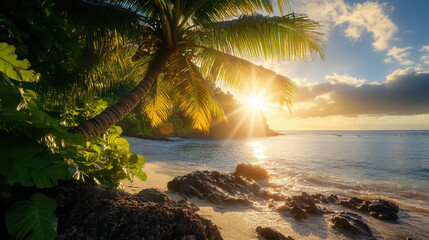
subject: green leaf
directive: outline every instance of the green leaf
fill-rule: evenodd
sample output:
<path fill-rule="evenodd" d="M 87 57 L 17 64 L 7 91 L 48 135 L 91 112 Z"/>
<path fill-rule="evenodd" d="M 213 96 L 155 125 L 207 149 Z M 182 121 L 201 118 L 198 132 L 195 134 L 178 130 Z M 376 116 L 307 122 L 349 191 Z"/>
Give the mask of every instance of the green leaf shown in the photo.
<path fill-rule="evenodd" d="M 26 186 L 34 186 L 41 188 L 51 187 L 57 185 L 59 179 L 65 180 L 70 179 L 74 170 L 59 154 L 54 154 L 46 147 L 22 137 L 4 136 L 2 140 L 0 137 L 1 148 L 0 159 L 0 174 L 6 176 L 8 183 L 12 185 L 16 183 Z"/>
<path fill-rule="evenodd" d="M 129 163 L 128 168 L 133 175 L 137 176 L 140 180 L 145 181 L 147 177 L 147 176 L 142 170 L 142 168 L 145 162 L 145 158 L 143 156 L 136 154 L 131 154 L 131 156 L 129 158 Z"/>
<path fill-rule="evenodd" d="M 119 135 L 122 134 L 122 128 L 118 126 L 112 126 L 108 131 L 109 134 L 115 134 Z"/>
<path fill-rule="evenodd" d="M 125 151 L 129 151 L 129 144 L 127 140 L 123 138 L 115 136 L 116 135 L 109 135 L 108 140 L 108 144 L 116 146 L 117 148 Z"/>
<path fill-rule="evenodd" d="M 140 180 L 145 181 L 146 181 L 147 177 L 146 173 L 145 173 L 142 171 L 138 172 L 136 175 Z"/>
<path fill-rule="evenodd" d="M 2 42 L 0 45 L 0 71 L 6 74 L 7 77 L 17 80 L 29 82 L 33 82 L 37 81 L 36 74 L 33 70 L 26 70 L 31 66 L 30 62 L 26 59 L 22 60 L 17 60 L 17 56 L 15 53 L 15 47 L 6 43 Z"/>
<path fill-rule="evenodd" d="M 40 193 L 36 193 L 31 198 L 31 200 L 21 200 L 14 203 L 7 211 L 5 217 L 5 224 L 10 234 L 14 237 L 18 239 L 36 240 L 41 239 L 47 240 L 56 238 L 57 232 L 58 219 L 55 214 L 55 210 L 57 205 L 55 200 Z"/>

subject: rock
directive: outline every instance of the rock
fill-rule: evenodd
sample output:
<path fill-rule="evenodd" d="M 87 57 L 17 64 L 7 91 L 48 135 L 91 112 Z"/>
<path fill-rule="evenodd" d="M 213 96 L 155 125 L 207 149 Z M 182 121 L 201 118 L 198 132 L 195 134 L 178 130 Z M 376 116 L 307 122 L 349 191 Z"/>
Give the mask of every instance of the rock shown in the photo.
<path fill-rule="evenodd" d="M 176 202 L 161 192 L 155 189 L 144 190 L 135 195 L 116 189 L 103 188 L 82 182 L 71 181 L 64 182 L 59 186 L 51 189 L 45 194 L 56 199 L 58 205 L 56 211 L 59 220 L 58 229 L 58 239 L 125 239 L 129 240 L 140 239 L 204 239 L 217 240 L 222 238 L 218 229 L 212 222 L 196 214 L 196 208 L 187 202 Z"/>
<path fill-rule="evenodd" d="M 232 174 L 245 177 L 249 177 L 255 180 L 264 179 L 268 178 L 269 176 L 267 171 L 263 168 L 257 165 L 247 164 L 243 164 L 245 163 L 237 165 L 235 172 Z"/>
<path fill-rule="evenodd" d="M 177 177 L 175 178 L 167 184 L 168 189 L 179 193 L 188 197 L 195 197 L 206 200 L 216 204 L 238 204 L 247 205 L 251 204 L 251 200 L 260 200 L 267 196 L 265 196 L 264 192 L 257 183 L 252 180 L 245 179 L 240 176 L 227 173 L 221 173 L 217 171 L 195 171 L 195 172 L 182 176 Z"/>
<path fill-rule="evenodd" d="M 368 211 L 369 215 L 375 218 L 382 220 L 392 221 L 396 221 L 398 218 L 399 207 L 395 204 L 386 200 L 378 199 L 379 200 L 371 201 L 371 202 L 368 206 Z"/>
<path fill-rule="evenodd" d="M 313 198 L 305 192 L 302 192 L 300 200 L 307 205 L 303 207 L 305 209 L 307 213 L 312 214 L 319 214 L 320 211 L 319 210 L 315 203 Z"/>
<path fill-rule="evenodd" d="M 370 203 L 370 201 L 365 200 L 355 197 L 351 197 L 353 198 L 348 198 L 339 200 L 338 203 L 339 204 L 342 206 L 355 209 L 366 212 L 368 211 L 368 206 Z"/>
<path fill-rule="evenodd" d="M 184 200 L 175 201 L 170 198 L 169 196 L 157 189 L 151 188 L 149 189 L 144 189 L 135 195 L 138 199 L 144 202 L 152 202 L 162 204 L 166 204 L 171 205 L 177 207 L 182 207 L 182 208 L 191 210 L 193 212 L 197 212 L 199 209 L 195 204 L 188 202 Z"/>
<path fill-rule="evenodd" d="M 332 225 L 332 227 L 343 232 L 351 234 L 355 237 L 359 237 L 359 239 L 371 239 L 373 238 L 373 234 L 370 228 L 369 227 L 364 221 L 362 217 L 356 214 L 348 212 L 341 212 L 332 216 L 329 220 Z"/>
<path fill-rule="evenodd" d="M 371 216 L 380 220 L 395 221 L 398 219 L 398 215 L 399 209 L 398 205 L 388 201 L 380 199 L 372 201 L 365 200 L 355 197 L 350 198 L 342 199 L 337 202 L 337 203 L 342 206 L 362 211 L 367 213 Z"/>
<path fill-rule="evenodd" d="M 328 201 L 332 203 L 336 203 L 338 200 L 338 196 L 335 194 L 330 194 L 327 198 Z"/>
<path fill-rule="evenodd" d="M 316 205 L 314 200 L 311 196 L 304 192 L 302 192 L 302 194 L 297 196 L 287 197 L 285 201 L 285 204 L 277 209 L 278 211 L 283 212 L 289 211 L 294 217 L 295 219 L 299 219 L 306 218 L 308 213 L 309 214 L 313 214 L 314 215 L 322 213 L 322 212 Z"/>
<path fill-rule="evenodd" d="M 310 196 L 315 200 L 320 203 L 328 203 L 328 200 L 325 195 L 318 193 L 316 194 L 311 194 Z"/>
<path fill-rule="evenodd" d="M 306 216 L 308 215 L 304 212 L 303 207 L 301 204 L 301 202 L 297 201 L 294 199 L 290 200 L 286 203 L 290 205 L 290 212 L 294 217 L 296 219 L 300 219 L 308 217 Z"/>
<path fill-rule="evenodd" d="M 268 240 L 294 240 L 291 236 L 286 237 L 284 235 L 277 231 L 270 228 L 263 228 L 260 226 L 259 225 L 256 229 L 256 232 L 261 236 L 267 239 Z"/>

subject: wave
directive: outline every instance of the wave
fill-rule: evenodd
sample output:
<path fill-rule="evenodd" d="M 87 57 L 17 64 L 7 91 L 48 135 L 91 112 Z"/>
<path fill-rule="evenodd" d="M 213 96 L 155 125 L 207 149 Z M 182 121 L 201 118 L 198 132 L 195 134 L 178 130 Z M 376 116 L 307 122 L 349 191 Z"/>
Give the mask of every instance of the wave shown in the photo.
<path fill-rule="evenodd" d="M 334 176 L 330 176 L 326 174 L 303 172 L 297 171 L 293 169 L 287 169 L 280 172 L 273 172 L 273 177 L 277 179 L 272 181 L 278 184 L 276 186 L 287 186 L 288 190 L 292 190 L 297 192 L 304 191 L 311 193 L 320 193 L 329 194 L 334 193 L 340 196 L 354 196 L 366 199 L 378 199 L 376 198 L 388 199 L 395 202 L 403 208 L 411 211 L 415 211 L 429 215 L 429 207 L 427 204 L 429 201 L 429 193 L 423 187 L 409 186 L 409 185 L 378 181 L 362 181 L 341 179 Z"/>

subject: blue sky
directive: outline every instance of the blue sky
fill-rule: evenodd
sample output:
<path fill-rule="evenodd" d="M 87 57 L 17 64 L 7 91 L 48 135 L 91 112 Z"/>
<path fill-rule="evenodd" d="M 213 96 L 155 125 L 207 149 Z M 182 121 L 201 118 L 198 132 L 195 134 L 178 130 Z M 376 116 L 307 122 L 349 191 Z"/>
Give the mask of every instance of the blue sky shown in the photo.
<path fill-rule="evenodd" d="M 429 96 L 429 50 L 429 1 L 423 0 L 405 1 L 401 0 L 385 1 L 312 0 L 295 1 L 295 12 L 308 14 L 311 19 L 322 22 L 328 37 L 328 46 L 325 59 L 298 63 L 276 62 L 267 62 L 263 65 L 292 79 L 300 85 L 295 112 L 291 114 L 286 111 L 272 111 L 266 113 L 271 126 L 276 129 L 429 129 Z M 359 97 L 363 97 L 368 101 L 360 101 Z M 347 96 L 343 91 L 348 91 Z"/>

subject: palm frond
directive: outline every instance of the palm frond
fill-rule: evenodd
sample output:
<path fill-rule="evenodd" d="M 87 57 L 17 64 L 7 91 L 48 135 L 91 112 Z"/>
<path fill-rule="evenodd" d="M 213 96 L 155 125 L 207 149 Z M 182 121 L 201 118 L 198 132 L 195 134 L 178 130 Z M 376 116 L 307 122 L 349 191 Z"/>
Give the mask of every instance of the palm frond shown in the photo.
<path fill-rule="evenodd" d="M 277 104 L 286 105 L 290 110 L 293 106 L 294 95 L 296 91 L 296 86 L 292 81 L 287 78 L 261 66 L 258 66 L 250 62 L 226 53 L 214 49 L 204 48 L 197 54 L 197 63 L 200 67 L 202 74 L 214 82 L 219 88 L 233 90 L 236 94 L 246 96 L 257 92 L 266 96 L 266 100 Z"/>
<path fill-rule="evenodd" d="M 159 4 L 166 5 L 166 1 L 162 0 L 116 0 L 115 3 L 120 5 L 124 7 L 125 8 L 130 9 L 143 15 L 147 17 L 153 17 L 158 14 L 159 9 Z"/>
<path fill-rule="evenodd" d="M 161 76 L 150 92 L 145 98 L 142 103 L 141 108 L 142 112 L 147 116 L 151 123 L 151 127 L 159 127 L 162 123 L 166 122 L 173 112 L 173 91 L 172 84 L 169 82 L 163 81 Z"/>
<path fill-rule="evenodd" d="M 186 116 L 190 117 L 193 122 L 193 128 L 207 134 L 213 120 L 226 120 L 223 111 L 218 102 L 208 83 L 201 74 L 198 67 L 189 59 L 181 55 L 172 58 L 169 64 L 170 68 L 181 69 L 177 77 L 174 81 L 175 94 L 176 98 L 175 101 L 179 108 L 183 113 Z"/>
<path fill-rule="evenodd" d="M 201 24 L 216 21 L 220 21 L 236 17 L 241 15 L 258 11 L 260 12 L 273 13 L 273 0 L 194 0 L 192 1 L 182 0 L 184 20 L 182 24 L 191 19 L 193 24 Z M 281 12 L 290 7 L 290 0 L 278 0 L 277 4 Z"/>
<path fill-rule="evenodd" d="M 320 24 L 309 19 L 304 15 L 290 14 L 280 17 L 276 17 L 265 16 L 258 14 L 251 15 L 243 15 L 237 19 L 226 21 L 206 24 L 202 25 L 200 29 L 197 29 L 197 37 L 196 42 L 201 45 L 213 48 L 223 52 L 229 53 L 235 56 L 241 57 L 252 60 L 273 60 L 277 61 L 292 60 L 304 60 L 308 58 L 314 58 L 318 55 L 322 58 L 324 57 L 325 43 L 326 42 Z"/>

